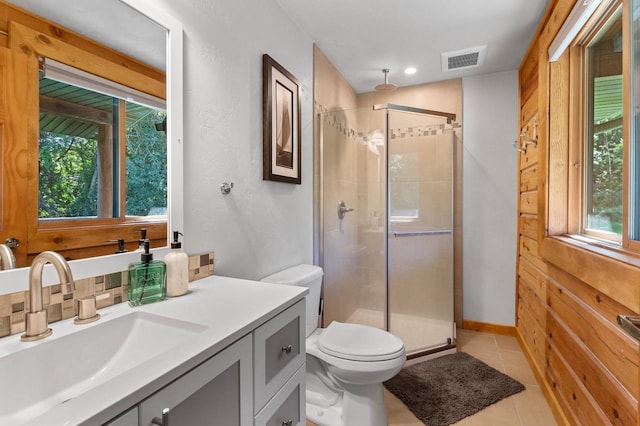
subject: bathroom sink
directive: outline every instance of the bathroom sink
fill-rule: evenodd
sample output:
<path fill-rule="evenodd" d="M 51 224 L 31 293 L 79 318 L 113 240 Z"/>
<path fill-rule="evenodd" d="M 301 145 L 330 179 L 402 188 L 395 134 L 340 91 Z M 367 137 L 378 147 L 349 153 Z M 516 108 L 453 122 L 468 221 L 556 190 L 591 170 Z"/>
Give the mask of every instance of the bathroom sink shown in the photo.
<path fill-rule="evenodd" d="M 159 354 L 176 346 L 191 336 L 206 330 L 205 326 L 144 312 L 135 312 L 82 329 L 61 337 L 42 342 L 36 346 L 0 357 L 0 411 L 0 425 L 21 424 L 119 375 L 130 374 L 133 369 Z"/>

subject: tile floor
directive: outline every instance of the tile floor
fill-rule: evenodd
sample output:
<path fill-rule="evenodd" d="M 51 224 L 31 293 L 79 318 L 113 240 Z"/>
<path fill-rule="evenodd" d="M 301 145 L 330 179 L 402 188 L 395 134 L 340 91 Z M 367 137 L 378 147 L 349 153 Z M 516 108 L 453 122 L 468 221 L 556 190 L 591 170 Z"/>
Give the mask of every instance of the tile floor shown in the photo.
<path fill-rule="evenodd" d="M 502 372 L 518 380 L 526 386 L 526 390 L 520 393 L 504 399 L 497 403 L 474 415 L 466 418 L 455 424 L 460 426 L 553 426 L 557 424 L 524 355 L 521 350 L 515 337 L 463 330 L 458 330 L 457 341 L 458 350 L 466 352 Z M 387 409 L 389 426 L 420 426 L 424 425 L 394 396 L 385 389 L 385 404 Z M 311 422 L 307 421 L 307 426 L 314 426 Z"/>

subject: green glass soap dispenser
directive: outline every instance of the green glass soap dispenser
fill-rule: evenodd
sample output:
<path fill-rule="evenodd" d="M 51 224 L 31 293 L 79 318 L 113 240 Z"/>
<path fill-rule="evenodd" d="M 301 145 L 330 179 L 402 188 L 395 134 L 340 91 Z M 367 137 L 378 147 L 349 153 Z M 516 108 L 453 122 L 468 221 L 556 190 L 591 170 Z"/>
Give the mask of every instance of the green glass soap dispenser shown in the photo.
<path fill-rule="evenodd" d="M 153 254 L 149 252 L 149 239 L 144 240 L 144 252 L 142 253 L 140 262 L 136 262 L 129 265 L 129 283 L 128 296 L 130 305 L 137 306 L 163 300 L 166 298 L 166 266 L 164 262 L 153 259 Z"/>

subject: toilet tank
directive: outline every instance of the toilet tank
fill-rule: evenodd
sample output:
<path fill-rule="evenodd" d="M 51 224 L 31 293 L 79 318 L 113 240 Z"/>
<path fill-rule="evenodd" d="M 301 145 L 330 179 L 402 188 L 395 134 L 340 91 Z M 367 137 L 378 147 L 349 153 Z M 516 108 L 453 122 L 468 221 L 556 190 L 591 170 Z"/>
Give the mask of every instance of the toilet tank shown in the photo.
<path fill-rule="evenodd" d="M 309 293 L 305 296 L 306 302 L 306 336 L 308 336 L 317 328 L 320 305 L 320 295 L 323 272 L 322 268 L 318 266 L 305 264 L 301 264 L 281 271 L 260 279 L 265 282 L 288 285 L 303 286 L 309 288 Z"/>

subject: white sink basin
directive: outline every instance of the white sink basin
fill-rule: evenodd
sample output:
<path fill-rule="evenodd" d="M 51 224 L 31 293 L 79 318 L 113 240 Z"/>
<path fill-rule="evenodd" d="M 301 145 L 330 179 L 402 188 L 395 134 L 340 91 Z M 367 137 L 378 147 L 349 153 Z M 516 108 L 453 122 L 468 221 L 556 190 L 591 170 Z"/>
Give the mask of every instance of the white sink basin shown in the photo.
<path fill-rule="evenodd" d="M 176 346 L 189 337 L 206 330 L 205 326 L 144 312 L 133 312 L 109 321 L 105 321 L 58 338 L 50 338 L 35 346 L 1 357 L 0 358 L 0 425 L 21 424 L 46 412 L 59 404 L 63 403 L 121 374 L 136 374 L 132 369 L 157 355 Z"/>

